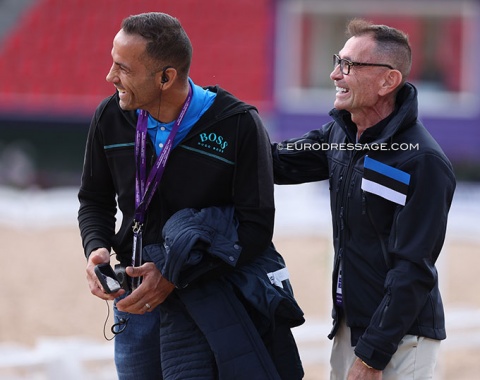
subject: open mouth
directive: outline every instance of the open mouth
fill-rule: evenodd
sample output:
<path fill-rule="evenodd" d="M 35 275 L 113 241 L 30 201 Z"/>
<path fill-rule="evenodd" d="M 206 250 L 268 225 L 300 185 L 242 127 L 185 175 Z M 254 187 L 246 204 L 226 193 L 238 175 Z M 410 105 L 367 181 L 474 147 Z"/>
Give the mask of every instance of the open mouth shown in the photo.
<path fill-rule="evenodd" d="M 117 86 L 116 88 L 120 96 L 121 95 L 126 94 L 126 90 L 118 88 Z"/>
<path fill-rule="evenodd" d="M 340 94 L 344 94 L 349 92 L 349 90 L 348 89 L 337 86 L 336 87 L 336 92 Z"/>

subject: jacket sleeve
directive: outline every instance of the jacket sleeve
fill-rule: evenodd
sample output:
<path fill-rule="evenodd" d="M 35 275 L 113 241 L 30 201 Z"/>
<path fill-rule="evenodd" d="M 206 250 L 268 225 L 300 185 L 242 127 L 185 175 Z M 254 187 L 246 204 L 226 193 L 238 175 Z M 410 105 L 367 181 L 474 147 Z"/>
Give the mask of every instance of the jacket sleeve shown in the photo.
<path fill-rule="evenodd" d="M 316 181 L 323 180 L 328 178 L 328 165 L 325 146 L 327 146 L 326 130 L 312 130 L 301 137 L 289 139 L 279 143 L 272 144 L 272 150 L 275 184 L 297 184 Z"/>
<path fill-rule="evenodd" d="M 78 195 L 79 203 L 78 220 L 84 251 L 87 258 L 94 249 L 102 247 L 111 250 L 111 242 L 115 232 L 116 195 L 107 162 L 103 146 L 102 135 L 99 126 L 101 114 L 106 104 L 104 102 L 96 111 L 91 123 L 87 138 L 81 184 Z"/>
<path fill-rule="evenodd" d="M 274 214 L 274 197 L 272 160 L 269 137 L 258 114 L 255 110 L 250 110 L 243 118 L 244 124 L 240 126 L 238 131 L 239 135 L 236 148 L 236 164 L 233 188 L 233 198 L 235 210 L 235 216 L 239 224 L 237 231 L 242 251 L 239 263 L 247 261 L 263 252 L 270 244 L 273 236 Z"/>
<path fill-rule="evenodd" d="M 392 226 L 388 250 L 393 259 L 392 266 L 387 274 L 384 289 L 384 298 L 374 314 L 366 331 L 359 340 L 355 350 L 356 355 L 373 367 L 383 370 L 397 349 L 399 342 L 406 335 L 416 319 L 425 307 L 433 309 L 442 308 L 442 304 L 429 304 L 429 299 L 434 300 L 431 293 L 438 291 L 438 279 L 435 264 L 444 242 L 447 224 L 447 218 L 455 187 L 455 179 L 450 163 L 436 153 L 426 153 L 407 162 L 402 169 L 411 174 L 406 205 L 397 209 Z M 436 339 L 444 339 L 443 327 L 435 331 Z"/>

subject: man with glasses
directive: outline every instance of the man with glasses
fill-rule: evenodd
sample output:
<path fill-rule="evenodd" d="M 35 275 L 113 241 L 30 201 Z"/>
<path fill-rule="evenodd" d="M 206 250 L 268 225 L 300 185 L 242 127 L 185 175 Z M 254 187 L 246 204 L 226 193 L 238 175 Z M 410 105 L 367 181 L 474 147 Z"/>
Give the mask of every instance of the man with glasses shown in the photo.
<path fill-rule="evenodd" d="M 330 76 L 336 87 L 335 107 L 330 113 L 333 120 L 317 130 L 273 146 L 275 183 L 290 184 L 329 180 L 333 226 L 334 260 L 332 291 L 334 324 L 329 338 L 334 339 L 331 357 L 331 379 L 429 379 L 433 377 L 440 341 L 446 338 L 443 309 L 435 264 L 444 242 L 448 214 L 455 187 L 455 179 L 451 164 L 439 146 L 418 119 L 417 89 L 406 81 L 411 67 L 411 51 L 408 38 L 403 32 L 384 25 L 376 25 L 357 19 L 349 23 L 347 29 L 349 38 L 340 52 L 333 57 L 334 68 Z"/>

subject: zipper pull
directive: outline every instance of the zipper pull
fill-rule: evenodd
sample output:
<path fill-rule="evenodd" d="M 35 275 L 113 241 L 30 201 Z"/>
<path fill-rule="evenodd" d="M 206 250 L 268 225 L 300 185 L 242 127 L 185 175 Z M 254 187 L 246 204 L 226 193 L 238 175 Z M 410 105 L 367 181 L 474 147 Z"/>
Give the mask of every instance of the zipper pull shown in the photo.
<path fill-rule="evenodd" d="M 340 229 L 343 230 L 344 228 L 344 209 L 343 205 L 340 209 L 339 217 L 340 219 Z"/>
<path fill-rule="evenodd" d="M 337 194 L 340 190 L 340 187 L 343 179 L 343 175 L 340 175 L 337 185 L 336 190 Z"/>
<path fill-rule="evenodd" d="M 362 199 L 361 203 L 362 207 L 362 215 L 365 215 L 366 213 L 366 198 L 365 191 L 362 190 Z"/>
<path fill-rule="evenodd" d="M 389 305 L 391 297 L 391 291 L 390 286 L 388 289 L 387 287 L 386 301 L 385 305 L 383 309 L 381 319 L 379 324 L 379 328 L 382 328 L 384 324 L 385 320 L 386 314 L 389 308 Z"/>
<path fill-rule="evenodd" d="M 355 181 L 354 177 L 351 181 L 349 188 L 349 190 L 347 194 L 347 198 L 351 198 L 352 193 L 355 185 Z"/>

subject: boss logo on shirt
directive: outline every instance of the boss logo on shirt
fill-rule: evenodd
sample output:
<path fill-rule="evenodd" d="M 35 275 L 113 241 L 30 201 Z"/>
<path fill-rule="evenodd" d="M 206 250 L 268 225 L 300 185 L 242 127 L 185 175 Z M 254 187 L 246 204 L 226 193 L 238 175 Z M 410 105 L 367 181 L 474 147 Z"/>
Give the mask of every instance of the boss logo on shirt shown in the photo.
<path fill-rule="evenodd" d="M 226 154 L 225 149 L 230 145 L 223 136 L 217 134 L 212 132 L 213 133 L 202 133 L 198 135 L 198 139 L 196 143 L 197 147 L 192 146 L 188 146 L 184 144 L 180 144 L 180 147 L 193 152 L 210 157 L 223 162 L 230 165 L 235 165 L 235 162 L 225 156 Z"/>
<path fill-rule="evenodd" d="M 213 133 L 201 133 L 199 136 L 200 138 L 200 142 L 198 144 L 205 147 L 212 148 L 213 150 L 223 152 L 224 149 L 228 146 L 228 142 L 225 140 L 223 136 L 217 134 L 212 132 Z"/>

